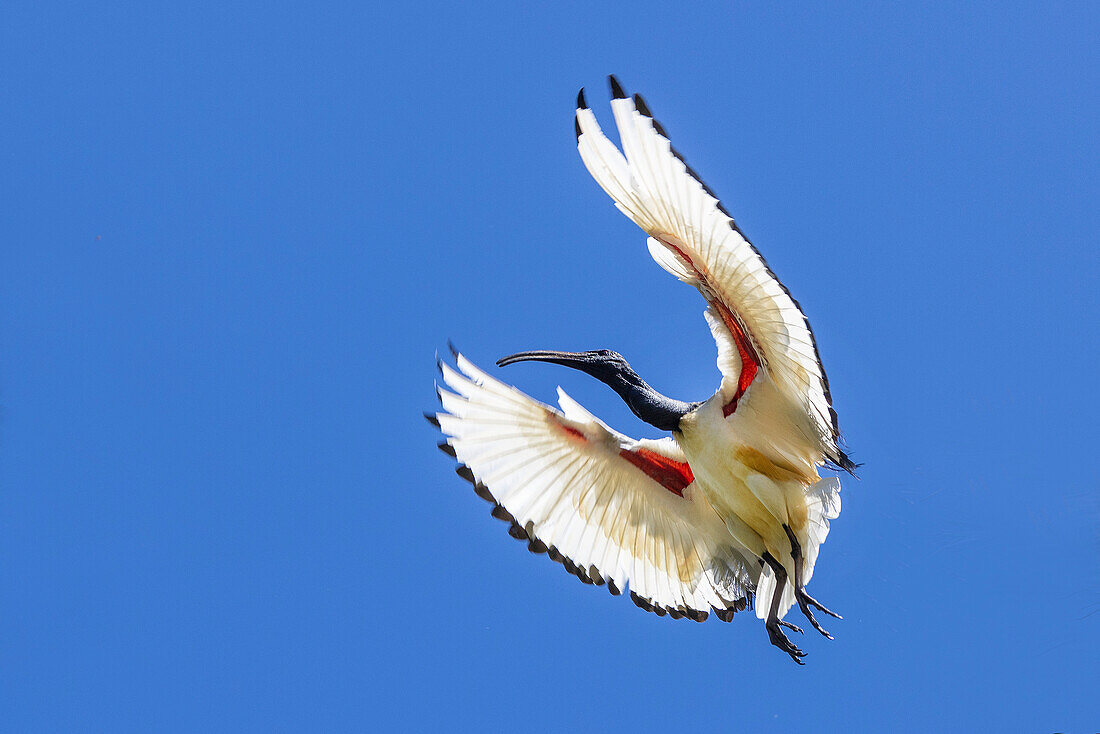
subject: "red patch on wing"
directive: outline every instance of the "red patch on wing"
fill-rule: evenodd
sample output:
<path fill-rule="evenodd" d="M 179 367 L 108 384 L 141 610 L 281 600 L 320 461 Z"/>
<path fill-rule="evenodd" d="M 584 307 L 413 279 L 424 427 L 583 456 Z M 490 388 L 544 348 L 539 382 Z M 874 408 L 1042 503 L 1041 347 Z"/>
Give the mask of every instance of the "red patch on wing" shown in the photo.
<path fill-rule="evenodd" d="M 723 408 L 723 414 L 726 418 L 735 411 L 739 401 L 753 381 L 758 371 L 760 362 L 754 348 L 740 324 L 726 305 L 721 302 L 715 302 L 714 305 L 719 312 L 725 325 L 733 337 L 739 353 L 741 364 L 741 369 L 735 394 Z"/>
<path fill-rule="evenodd" d="M 619 455 L 674 494 L 683 497 L 683 490 L 694 481 L 694 476 L 689 464 L 671 459 L 651 450 L 641 448 L 633 450 L 620 449 Z M 547 417 L 551 424 L 573 439 L 586 444 L 589 440 L 580 430 L 565 424 L 555 413 L 548 413 Z"/>
<path fill-rule="evenodd" d="M 674 494 L 683 497 L 683 490 L 694 481 L 694 475 L 688 463 L 676 461 L 648 449 L 641 448 L 633 450 L 621 449 L 618 454 Z"/>
<path fill-rule="evenodd" d="M 715 298 L 706 300 L 719 312 L 723 322 L 734 339 L 741 361 L 741 369 L 735 394 L 723 408 L 723 416 L 727 417 L 735 412 L 739 401 L 753 381 L 759 369 L 761 361 L 751 341 L 748 337 L 739 320 L 724 302 Z M 699 279 L 705 283 L 708 282 L 691 259 L 683 250 L 663 239 L 657 238 L 661 243 L 675 251 L 692 270 Z"/>
<path fill-rule="evenodd" d="M 564 425 L 560 425 L 563 431 L 564 431 L 571 436 L 582 441 L 588 441 L 584 434 L 580 431 L 576 429 L 569 426 Z"/>
<path fill-rule="evenodd" d="M 552 424 L 572 438 L 586 443 L 588 440 L 586 436 L 579 430 L 563 423 L 558 416 L 552 413 L 548 413 L 547 416 Z"/>

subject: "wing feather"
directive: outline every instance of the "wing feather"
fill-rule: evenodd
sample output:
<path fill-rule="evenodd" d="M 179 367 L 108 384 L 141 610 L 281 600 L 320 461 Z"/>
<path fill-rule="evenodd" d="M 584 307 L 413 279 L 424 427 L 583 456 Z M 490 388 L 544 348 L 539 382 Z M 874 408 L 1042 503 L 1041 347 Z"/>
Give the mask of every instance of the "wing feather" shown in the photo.
<path fill-rule="evenodd" d="M 616 433 L 559 390 L 560 410 L 544 405 L 485 374 L 462 355 L 456 355 L 456 366 L 440 365 L 446 390 L 439 390 L 443 410 L 432 418 L 447 438 L 444 444 L 467 469 L 480 494 L 495 503 L 494 515 L 511 522 L 511 534 L 526 540 L 533 549 L 544 549 L 585 583 L 608 583 L 614 594 L 628 587 L 650 610 L 702 620 L 713 607 L 724 619 L 750 602 L 755 578 L 750 576 L 746 552 L 730 534 L 705 497 L 690 484 L 678 495 L 620 454 L 643 449 L 687 466 L 682 453 L 672 440 L 635 441 Z"/>
<path fill-rule="evenodd" d="M 719 367 L 723 374 L 723 392 L 736 393 L 744 361 L 736 349 L 724 351 L 718 332 L 725 332 L 730 341 L 741 337 L 730 330 L 742 330 L 748 357 L 758 362 L 759 371 L 739 404 L 734 397 L 733 406 L 756 401 L 756 413 L 774 416 L 767 424 L 753 426 L 757 434 L 767 429 L 761 440 L 781 454 L 817 464 L 825 460 L 848 470 L 855 467 L 840 448 L 840 435 L 826 377 L 811 328 L 800 307 L 714 195 L 671 144 L 663 127 L 654 120 L 640 96 L 627 97 L 613 80 L 612 110 L 623 152 L 606 137 L 581 95 L 576 116 L 578 150 L 588 170 L 621 211 L 649 235 L 648 247 L 657 263 L 677 278 L 700 289 L 718 323 L 708 319 L 719 343 Z"/>

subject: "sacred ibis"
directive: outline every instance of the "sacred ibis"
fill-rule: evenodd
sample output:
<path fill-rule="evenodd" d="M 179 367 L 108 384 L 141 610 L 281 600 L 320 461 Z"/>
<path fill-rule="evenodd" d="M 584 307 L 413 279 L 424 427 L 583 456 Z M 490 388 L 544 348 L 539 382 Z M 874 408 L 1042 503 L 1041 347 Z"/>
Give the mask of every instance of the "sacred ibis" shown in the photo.
<path fill-rule="evenodd" d="M 440 447 L 460 462 L 458 470 L 532 552 L 546 553 L 586 583 L 606 584 L 613 595 L 629 587 L 634 603 L 657 614 L 703 621 L 711 609 L 725 622 L 752 603 L 772 642 L 801 664 L 804 654 L 781 629 L 802 630 L 782 618 L 795 603 L 818 632 L 831 638 L 814 617 L 813 609 L 838 617 L 805 591 L 831 522 L 840 513 L 839 480 L 818 475 L 821 467 L 850 471 L 856 467 L 841 448 L 836 415 L 812 331 L 800 307 L 714 195 L 678 153 L 640 96 L 629 97 L 611 76 L 612 108 L 622 152 L 604 135 L 580 90 L 575 119 L 577 143 L 584 165 L 617 207 L 647 233 L 649 253 L 666 271 L 698 289 L 708 305 L 704 315 L 717 345 L 721 384 L 714 396 L 699 402 L 676 401 L 653 390 L 616 351 L 524 351 L 498 360 L 499 367 L 523 361 L 543 361 L 581 370 L 612 387 L 638 417 L 671 436 L 635 440 L 616 432 L 558 389 L 559 408 L 550 407 L 493 378 L 452 348 L 455 366 L 439 363 L 446 390 L 437 389 L 443 411 L 427 416 L 446 436 Z"/>

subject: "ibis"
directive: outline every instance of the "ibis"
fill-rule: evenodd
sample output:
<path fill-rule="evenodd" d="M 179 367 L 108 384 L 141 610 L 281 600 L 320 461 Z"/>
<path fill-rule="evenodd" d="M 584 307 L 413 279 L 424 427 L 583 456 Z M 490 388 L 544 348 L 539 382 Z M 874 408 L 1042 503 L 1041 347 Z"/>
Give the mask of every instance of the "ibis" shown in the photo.
<path fill-rule="evenodd" d="M 721 383 L 716 393 L 701 401 L 682 401 L 658 393 L 616 351 L 523 351 L 498 360 L 499 367 L 522 362 L 546 362 L 582 371 L 611 387 L 637 417 L 667 435 L 658 439 L 632 439 L 612 429 L 559 389 L 557 408 L 542 403 L 489 375 L 453 348 L 453 364 L 441 361 L 440 411 L 426 416 L 446 437 L 439 447 L 459 461 L 458 471 L 532 552 L 547 554 L 586 584 L 605 585 L 616 596 L 628 590 L 636 605 L 662 616 L 703 621 L 711 613 L 726 622 L 750 606 L 764 623 L 770 642 L 801 664 L 806 653 L 792 642 L 784 630 L 803 631 L 784 617 L 795 604 L 815 630 L 832 639 L 814 613 L 840 617 L 806 592 L 822 545 L 840 509 L 840 480 L 819 470 L 853 471 L 856 466 L 844 451 L 827 380 L 812 330 L 802 310 L 710 189 L 685 162 L 640 95 L 629 96 L 611 76 L 611 107 L 622 150 L 605 136 L 580 90 L 575 113 L 576 141 L 583 164 L 619 210 L 646 233 L 649 253 L 664 270 L 698 290 L 706 302 L 705 318 L 717 346 Z"/>

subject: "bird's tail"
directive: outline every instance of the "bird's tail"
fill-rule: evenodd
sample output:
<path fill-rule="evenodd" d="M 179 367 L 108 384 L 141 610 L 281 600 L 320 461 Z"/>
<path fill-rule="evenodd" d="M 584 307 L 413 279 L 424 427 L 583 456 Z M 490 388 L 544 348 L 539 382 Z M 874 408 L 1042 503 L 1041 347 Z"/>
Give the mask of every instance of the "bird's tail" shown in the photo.
<path fill-rule="evenodd" d="M 820 546 L 824 543 L 830 528 L 830 521 L 838 517 L 841 509 L 840 492 L 840 481 L 834 477 L 826 477 L 808 486 L 805 491 L 808 517 L 806 531 L 802 546 L 804 561 L 803 583 L 807 585 L 812 577 Z M 757 616 L 761 619 L 767 618 L 768 604 L 776 585 L 776 578 L 770 567 L 765 563 L 761 573 L 756 596 L 759 602 L 756 609 Z M 779 608 L 780 618 L 795 604 L 793 578 L 788 581 L 783 591 Z"/>

